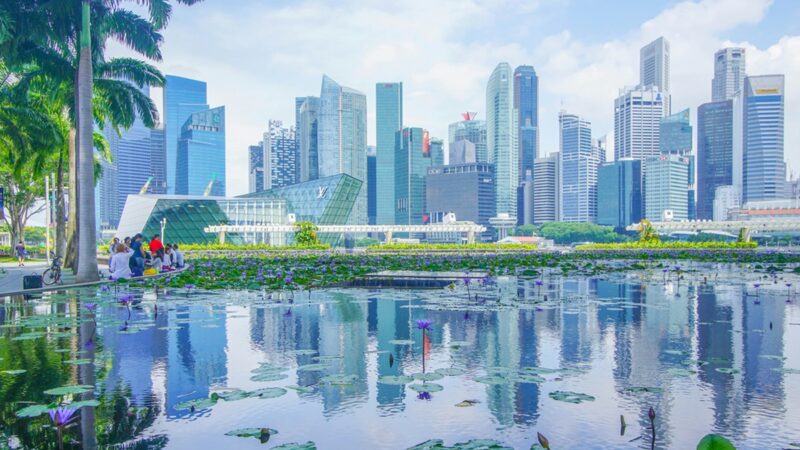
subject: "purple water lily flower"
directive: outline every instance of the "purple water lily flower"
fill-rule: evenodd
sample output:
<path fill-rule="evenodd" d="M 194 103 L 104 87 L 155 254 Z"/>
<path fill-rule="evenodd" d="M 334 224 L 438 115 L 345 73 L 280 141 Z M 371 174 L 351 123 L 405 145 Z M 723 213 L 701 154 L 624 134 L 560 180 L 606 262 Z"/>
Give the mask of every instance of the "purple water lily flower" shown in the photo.
<path fill-rule="evenodd" d="M 287 275 L 284 279 L 284 283 L 287 284 L 291 284 L 293 282 L 293 278 L 292 275 Z"/>
<path fill-rule="evenodd" d="M 105 284 L 104 283 L 101 287 L 101 291 L 104 292 L 108 292 L 110 289 L 109 285 Z"/>
<path fill-rule="evenodd" d="M 49 411 L 49 415 L 54 425 L 58 427 L 64 427 L 71 420 L 77 409 L 66 407 L 68 406 L 62 406 Z"/>
<path fill-rule="evenodd" d="M 95 349 L 96 348 L 96 344 L 94 340 L 95 339 L 89 339 L 83 346 L 84 349 L 90 351 Z"/>
<path fill-rule="evenodd" d="M 186 284 L 185 283 L 184 288 L 188 290 L 195 289 L 195 285 L 193 284 Z"/>
<path fill-rule="evenodd" d="M 86 309 L 91 312 L 95 311 L 97 304 L 95 303 L 84 303 L 83 305 L 85 309 Z"/>
<path fill-rule="evenodd" d="M 469 285 L 471 281 L 471 279 L 466 277 L 462 279 L 464 280 L 463 281 L 465 285 Z"/>
<path fill-rule="evenodd" d="M 119 302 L 124 305 L 128 305 L 132 300 L 133 299 L 133 295 L 131 294 L 124 294 L 118 298 Z"/>
<path fill-rule="evenodd" d="M 543 285 L 543 281 L 541 280 L 535 280 L 535 285 L 537 286 L 541 286 Z"/>
<path fill-rule="evenodd" d="M 420 319 L 416 321 L 416 323 L 417 327 L 422 330 L 426 330 L 429 329 L 433 322 L 427 319 Z"/>
<path fill-rule="evenodd" d="M 431 400 L 432 397 L 430 393 L 429 392 L 425 392 L 423 391 L 418 394 L 417 398 L 421 400 Z"/>

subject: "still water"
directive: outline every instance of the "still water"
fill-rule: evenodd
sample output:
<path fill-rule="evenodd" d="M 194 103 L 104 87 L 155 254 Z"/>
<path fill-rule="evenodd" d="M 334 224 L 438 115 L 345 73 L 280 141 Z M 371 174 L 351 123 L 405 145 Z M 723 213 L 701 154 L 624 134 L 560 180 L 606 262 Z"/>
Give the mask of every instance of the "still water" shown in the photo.
<path fill-rule="evenodd" d="M 529 449 L 541 432 L 556 449 L 590 448 L 605 449 L 652 448 L 649 408 L 655 410 L 655 448 L 692 449 L 705 434 L 715 432 L 730 438 L 740 449 L 790 448 L 800 440 L 800 307 L 791 275 L 762 280 L 735 268 L 721 270 L 695 265 L 683 279 L 670 273 L 630 273 L 593 277 L 544 276 L 541 282 L 505 277 L 438 290 L 380 290 L 338 289 L 292 293 L 161 291 L 125 287 L 57 293 L 29 299 L 5 298 L 0 309 L 0 441 L 35 448 L 58 448 L 49 415 L 18 419 L 14 413 L 29 405 L 96 399 L 100 406 L 83 408 L 74 426 L 66 429 L 65 448 L 96 445 L 138 442 L 141 448 L 270 448 L 289 443 L 315 442 L 318 449 L 404 449 L 431 439 L 442 439 L 447 446 L 475 439 L 494 439 L 514 449 Z M 95 391 L 73 396 L 44 395 L 46 389 L 78 384 L 95 385 Z M 277 431 L 263 445 L 257 437 L 227 436 L 232 430 L 266 427 Z M 432 322 L 424 336 L 416 321 L 422 318 Z"/>

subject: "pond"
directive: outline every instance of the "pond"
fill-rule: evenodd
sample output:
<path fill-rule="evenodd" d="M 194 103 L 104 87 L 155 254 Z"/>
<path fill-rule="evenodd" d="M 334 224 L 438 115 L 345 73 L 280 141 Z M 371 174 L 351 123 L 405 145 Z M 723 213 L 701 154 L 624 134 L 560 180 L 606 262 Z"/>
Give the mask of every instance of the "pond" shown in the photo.
<path fill-rule="evenodd" d="M 438 438 L 446 447 L 476 439 L 492 439 L 514 450 L 536 448 L 538 432 L 555 448 L 651 448 L 654 428 L 655 448 L 690 449 L 707 433 L 723 434 L 741 449 L 792 448 L 800 441 L 800 307 L 794 290 L 800 278 L 793 274 L 763 275 L 732 266 L 686 263 L 681 272 L 635 271 L 588 277 L 546 274 L 539 278 L 502 277 L 470 280 L 444 289 L 419 290 L 347 288 L 289 292 L 219 291 L 178 288 L 163 290 L 123 285 L 2 300 L 0 311 L 0 448 L 8 441 L 32 448 L 58 448 L 57 435 L 62 432 L 64 449 L 127 443 L 130 448 L 301 448 L 310 441 L 320 449 L 405 449 Z M 86 402 L 61 430 L 45 411 L 57 403 Z"/>

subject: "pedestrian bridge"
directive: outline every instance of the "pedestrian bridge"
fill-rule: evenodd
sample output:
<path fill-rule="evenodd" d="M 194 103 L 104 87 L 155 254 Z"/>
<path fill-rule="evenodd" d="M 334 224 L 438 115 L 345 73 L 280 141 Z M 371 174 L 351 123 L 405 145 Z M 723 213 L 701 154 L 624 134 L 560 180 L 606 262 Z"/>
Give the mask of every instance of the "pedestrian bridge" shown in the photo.
<path fill-rule="evenodd" d="M 352 233 L 356 234 L 377 233 L 384 233 L 387 242 L 391 242 L 394 233 L 459 233 L 466 234 L 467 243 L 474 243 L 476 234 L 485 232 L 487 227 L 471 222 L 457 222 L 453 223 L 440 223 L 424 225 L 317 225 L 317 233 Z M 205 227 L 204 232 L 209 233 L 216 233 L 220 243 L 224 243 L 226 233 L 294 233 L 298 229 L 292 224 L 268 224 L 266 225 L 218 225 Z"/>
<path fill-rule="evenodd" d="M 745 240 L 749 240 L 752 233 L 778 232 L 800 232 L 800 219 L 768 219 L 766 220 L 726 221 L 712 221 L 706 220 L 684 221 L 651 222 L 651 225 L 658 233 L 663 234 L 673 232 L 723 232 L 738 233 L 743 231 Z M 640 231 L 640 223 L 629 225 L 626 229 L 629 231 Z"/>

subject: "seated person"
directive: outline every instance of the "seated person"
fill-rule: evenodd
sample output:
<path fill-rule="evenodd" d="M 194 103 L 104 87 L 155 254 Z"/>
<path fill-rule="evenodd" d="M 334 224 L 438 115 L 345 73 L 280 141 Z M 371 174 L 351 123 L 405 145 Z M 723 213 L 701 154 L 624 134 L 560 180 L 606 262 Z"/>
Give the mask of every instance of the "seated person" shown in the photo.
<path fill-rule="evenodd" d="M 119 243 L 114 251 L 116 251 L 110 260 L 109 267 L 110 273 L 111 271 L 110 279 L 114 280 L 123 279 L 127 279 L 132 277 L 132 272 L 130 266 L 130 261 L 131 257 L 134 253 L 134 251 L 128 248 L 123 244 Z"/>

